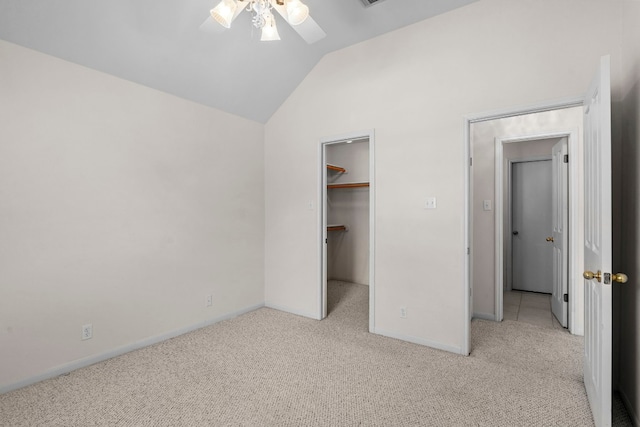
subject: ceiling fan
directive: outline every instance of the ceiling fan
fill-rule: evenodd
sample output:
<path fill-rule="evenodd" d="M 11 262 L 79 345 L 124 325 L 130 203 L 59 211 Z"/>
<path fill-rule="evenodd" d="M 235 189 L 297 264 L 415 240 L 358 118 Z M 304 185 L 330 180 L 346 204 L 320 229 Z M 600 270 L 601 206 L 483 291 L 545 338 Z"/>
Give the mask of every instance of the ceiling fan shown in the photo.
<path fill-rule="evenodd" d="M 209 26 L 212 20 L 225 28 L 230 28 L 233 21 L 245 10 L 252 14 L 252 23 L 254 27 L 261 30 L 261 41 L 269 41 L 280 40 L 276 25 L 276 20 L 272 11 L 277 11 L 307 43 L 312 44 L 324 38 L 326 34 L 314 20 L 309 15 L 309 8 L 299 0 L 222 0 L 210 11 L 211 17 L 200 28 Z"/>

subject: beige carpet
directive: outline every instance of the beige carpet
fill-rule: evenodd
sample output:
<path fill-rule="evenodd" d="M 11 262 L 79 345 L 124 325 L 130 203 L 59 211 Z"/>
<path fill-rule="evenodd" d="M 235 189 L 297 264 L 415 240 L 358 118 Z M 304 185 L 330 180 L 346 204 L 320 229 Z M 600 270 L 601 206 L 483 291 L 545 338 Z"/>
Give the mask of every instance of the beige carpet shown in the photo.
<path fill-rule="evenodd" d="M 330 285 L 329 318 L 320 322 L 265 308 L 95 365 L 0 396 L 0 426 L 84 426 L 99 425 L 140 426 L 506 426 L 588 426 L 593 424 L 581 378 L 580 339 L 561 331 L 512 322 L 473 321 L 473 353 L 469 358 L 367 333 L 368 287 L 337 282 Z"/>

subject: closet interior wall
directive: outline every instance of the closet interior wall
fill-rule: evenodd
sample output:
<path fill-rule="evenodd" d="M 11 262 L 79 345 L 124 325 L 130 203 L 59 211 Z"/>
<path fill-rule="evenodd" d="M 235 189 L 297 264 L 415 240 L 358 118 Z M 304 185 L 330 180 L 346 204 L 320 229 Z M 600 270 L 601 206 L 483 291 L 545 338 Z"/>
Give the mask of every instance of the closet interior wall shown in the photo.
<path fill-rule="evenodd" d="M 327 192 L 327 225 L 345 225 L 347 229 L 342 231 L 328 231 L 327 260 L 327 276 L 329 280 L 337 280 L 369 285 L 369 187 L 330 189 Z M 326 146 L 326 159 L 328 164 L 337 165 L 346 169 L 345 173 L 327 170 L 327 184 L 333 184 L 340 183 L 369 182 L 369 141 L 368 139 L 347 143 L 339 143 Z"/>

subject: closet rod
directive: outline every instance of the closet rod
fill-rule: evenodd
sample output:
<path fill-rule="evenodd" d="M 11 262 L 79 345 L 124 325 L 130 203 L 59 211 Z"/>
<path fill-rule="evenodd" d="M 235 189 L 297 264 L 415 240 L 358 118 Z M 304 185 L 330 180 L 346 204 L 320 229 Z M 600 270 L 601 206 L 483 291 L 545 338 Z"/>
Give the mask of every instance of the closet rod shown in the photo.
<path fill-rule="evenodd" d="M 346 173 L 346 169 L 342 167 L 330 164 L 326 164 L 327 169 L 334 171 L 340 172 L 342 173 Z"/>
<path fill-rule="evenodd" d="M 359 183 L 345 183 L 331 184 L 327 185 L 328 190 L 329 189 L 349 188 L 368 187 L 371 185 L 367 182 L 363 182 Z"/>
<path fill-rule="evenodd" d="M 348 231 L 347 227 L 343 225 L 331 225 L 327 226 L 327 231 Z"/>

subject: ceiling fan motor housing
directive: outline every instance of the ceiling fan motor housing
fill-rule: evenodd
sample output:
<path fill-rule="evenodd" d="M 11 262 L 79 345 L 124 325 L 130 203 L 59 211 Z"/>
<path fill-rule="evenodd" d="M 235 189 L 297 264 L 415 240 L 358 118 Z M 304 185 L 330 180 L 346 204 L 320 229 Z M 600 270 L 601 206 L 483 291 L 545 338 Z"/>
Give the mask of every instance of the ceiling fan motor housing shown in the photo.
<path fill-rule="evenodd" d="M 371 6 L 383 0 L 362 0 L 362 1 L 366 7 Z"/>

